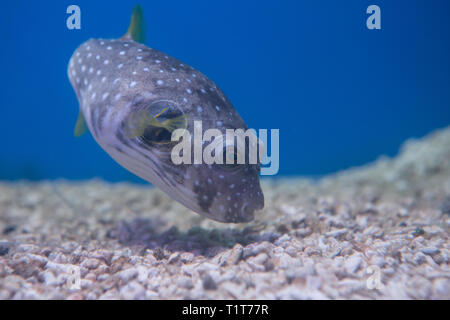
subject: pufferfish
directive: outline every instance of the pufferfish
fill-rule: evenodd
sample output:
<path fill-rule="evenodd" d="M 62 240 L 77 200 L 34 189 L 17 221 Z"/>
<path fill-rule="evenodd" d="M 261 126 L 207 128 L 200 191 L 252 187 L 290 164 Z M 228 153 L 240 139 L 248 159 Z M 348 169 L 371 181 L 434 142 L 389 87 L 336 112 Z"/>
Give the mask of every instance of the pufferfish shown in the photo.
<path fill-rule="evenodd" d="M 129 171 L 159 188 L 172 198 L 200 215 L 221 222 L 239 223 L 253 220 L 255 211 L 264 207 L 264 199 L 259 180 L 259 164 L 174 164 L 171 159 L 171 153 L 174 143 L 171 138 L 175 129 L 185 129 L 193 135 L 195 121 L 202 121 L 202 131 L 215 127 L 225 133 L 225 129 L 240 129 L 247 130 L 247 126 L 218 86 L 199 71 L 168 55 L 144 45 L 144 21 L 141 6 L 135 6 L 127 33 L 119 39 L 90 39 L 75 50 L 69 62 L 68 75 L 79 102 L 80 110 L 74 132 L 74 136 L 80 136 L 88 129 L 96 141 L 112 158 Z"/>

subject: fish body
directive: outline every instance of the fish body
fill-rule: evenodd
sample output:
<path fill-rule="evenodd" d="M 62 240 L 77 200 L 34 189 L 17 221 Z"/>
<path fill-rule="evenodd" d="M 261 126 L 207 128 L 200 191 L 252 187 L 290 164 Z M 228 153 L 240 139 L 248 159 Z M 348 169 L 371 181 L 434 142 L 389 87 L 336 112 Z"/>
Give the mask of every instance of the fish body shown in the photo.
<path fill-rule="evenodd" d="M 75 50 L 69 62 L 68 75 L 80 105 L 79 127 L 85 124 L 98 144 L 116 161 L 131 172 L 153 184 L 190 209 L 206 217 L 223 222 L 247 222 L 253 219 L 255 210 L 260 209 L 264 206 L 264 198 L 260 187 L 258 175 L 258 165 L 246 164 L 230 168 L 214 164 L 182 164 L 176 165 L 170 160 L 173 144 L 170 140 L 171 127 L 174 123 L 193 133 L 195 120 L 202 120 L 202 131 L 215 127 L 220 130 L 241 128 L 246 130 L 247 126 L 218 86 L 199 71 L 172 57 L 133 40 L 130 31 L 120 39 L 90 39 Z"/>

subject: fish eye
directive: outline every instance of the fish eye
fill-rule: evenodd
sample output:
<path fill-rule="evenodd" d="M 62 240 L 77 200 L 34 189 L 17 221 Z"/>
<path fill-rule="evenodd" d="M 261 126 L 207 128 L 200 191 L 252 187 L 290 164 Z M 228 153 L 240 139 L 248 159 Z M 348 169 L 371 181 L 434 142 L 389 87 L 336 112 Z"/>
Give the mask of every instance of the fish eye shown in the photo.
<path fill-rule="evenodd" d="M 145 122 L 145 126 L 138 137 L 141 141 L 147 144 L 168 144 L 174 142 L 171 140 L 173 131 L 180 128 L 187 129 L 187 118 L 175 102 L 167 100 L 159 100 L 144 109 L 152 119 L 151 121 Z"/>

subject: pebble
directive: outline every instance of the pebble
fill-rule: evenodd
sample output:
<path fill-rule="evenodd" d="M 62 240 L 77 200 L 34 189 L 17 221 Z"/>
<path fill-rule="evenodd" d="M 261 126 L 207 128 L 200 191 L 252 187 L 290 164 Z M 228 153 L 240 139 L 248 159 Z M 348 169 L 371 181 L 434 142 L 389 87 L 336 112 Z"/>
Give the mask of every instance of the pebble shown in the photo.
<path fill-rule="evenodd" d="M 202 284 L 204 289 L 207 290 L 216 290 L 217 288 L 217 284 L 216 282 L 210 274 L 205 274 L 202 278 Z"/>
<path fill-rule="evenodd" d="M 124 282 L 125 283 L 129 282 L 129 281 L 137 276 L 138 276 L 139 272 L 137 268 L 128 268 L 130 269 L 126 269 L 117 273 L 118 278 Z"/>
<path fill-rule="evenodd" d="M 363 260 L 362 259 L 360 255 L 357 255 L 355 254 L 351 256 L 345 261 L 345 268 L 347 272 L 347 273 L 352 274 L 356 272 L 360 267 Z"/>
<path fill-rule="evenodd" d="M 421 252 L 427 255 L 434 255 L 438 253 L 439 253 L 439 249 L 435 247 L 426 247 L 421 249 Z"/>
<path fill-rule="evenodd" d="M 98 259 L 92 258 L 90 258 L 85 260 L 79 265 L 82 267 L 90 269 L 95 269 L 99 266 L 100 262 Z"/>

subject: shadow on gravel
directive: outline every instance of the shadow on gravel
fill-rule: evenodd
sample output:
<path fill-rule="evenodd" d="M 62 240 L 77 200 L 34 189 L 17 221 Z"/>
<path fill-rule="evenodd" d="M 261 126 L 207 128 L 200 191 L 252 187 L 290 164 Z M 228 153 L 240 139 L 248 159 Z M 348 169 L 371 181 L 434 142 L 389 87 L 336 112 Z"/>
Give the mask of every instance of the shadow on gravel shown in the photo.
<path fill-rule="evenodd" d="M 122 245 L 147 249 L 160 250 L 162 255 L 164 255 L 164 250 L 171 252 L 180 251 L 187 251 L 197 255 L 203 255 L 207 257 L 212 257 L 238 243 L 244 246 L 251 243 L 265 241 L 274 242 L 280 235 L 272 232 L 261 233 L 262 227 L 258 228 L 254 226 L 246 228 L 242 230 L 230 229 L 206 229 L 199 227 L 194 227 L 186 232 L 180 231 L 177 227 L 172 227 L 164 231 L 159 231 L 161 224 L 157 220 L 147 219 L 135 219 L 131 221 L 121 221 L 115 229 L 110 230 L 109 237 L 117 239 Z"/>

